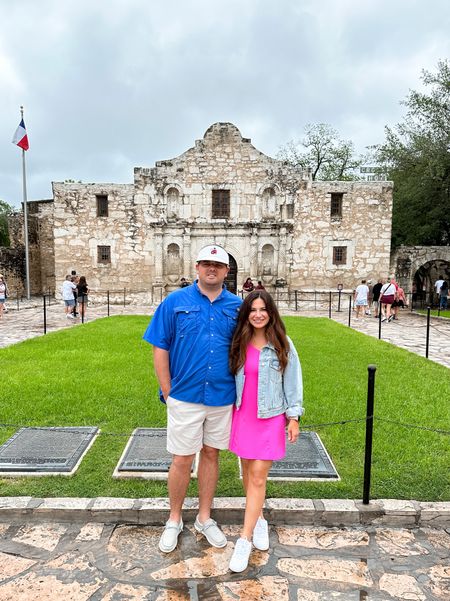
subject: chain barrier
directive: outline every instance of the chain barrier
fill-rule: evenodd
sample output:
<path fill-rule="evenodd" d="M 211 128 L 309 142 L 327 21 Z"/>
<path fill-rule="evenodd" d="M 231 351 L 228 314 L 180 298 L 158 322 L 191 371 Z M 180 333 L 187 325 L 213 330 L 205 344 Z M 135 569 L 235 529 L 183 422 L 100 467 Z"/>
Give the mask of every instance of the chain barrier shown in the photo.
<path fill-rule="evenodd" d="M 301 424 L 300 430 L 308 430 L 334 426 L 365 422 L 371 419 L 389 423 L 403 427 L 413 429 L 423 430 L 445 435 L 450 435 L 450 431 L 438 429 L 412 424 L 407 424 L 386 418 L 381 417 L 374 415 L 370 415 L 365 417 L 337 421 L 312 424 Z M 79 435 L 80 432 L 74 431 L 73 428 L 90 427 L 92 426 L 66 426 L 67 430 L 63 427 L 55 426 L 28 426 L 23 424 L 7 423 L 0 423 L 0 429 L 17 428 L 15 429 L 26 428 L 38 431 L 48 431 L 49 428 L 53 428 L 59 432 Z M 125 437 L 129 438 L 132 434 L 128 432 L 109 432 L 99 431 L 97 434 L 101 436 L 116 437 Z M 152 437 L 152 434 L 133 434 L 134 437 Z M 155 428 L 159 426 L 147 426 Z"/>

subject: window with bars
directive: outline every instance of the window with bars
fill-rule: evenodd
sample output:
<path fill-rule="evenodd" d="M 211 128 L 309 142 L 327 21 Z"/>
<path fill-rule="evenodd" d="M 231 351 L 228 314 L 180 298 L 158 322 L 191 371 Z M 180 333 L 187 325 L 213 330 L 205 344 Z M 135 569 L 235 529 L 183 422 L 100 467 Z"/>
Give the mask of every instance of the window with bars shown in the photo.
<path fill-rule="evenodd" d="M 100 217 L 107 217 L 108 215 L 108 196 L 106 195 L 96 195 L 97 209 L 97 216 Z"/>
<path fill-rule="evenodd" d="M 97 246 L 97 259 L 99 264 L 110 264 L 111 262 L 111 247 L 109 246 Z"/>
<path fill-rule="evenodd" d="M 230 217 L 230 190 L 212 190 L 212 218 L 226 218 Z"/>
<path fill-rule="evenodd" d="M 333 264 L 336 265 L 345 265 L 347 260 L 347 247 L 343 246 L 337 246 L 333 247 Z"/>
<path fill-rule="evenodd" d="M 343 193 L 331 193 L 331 208 L 330 212 L 331 218 L 342 218 Z"/>

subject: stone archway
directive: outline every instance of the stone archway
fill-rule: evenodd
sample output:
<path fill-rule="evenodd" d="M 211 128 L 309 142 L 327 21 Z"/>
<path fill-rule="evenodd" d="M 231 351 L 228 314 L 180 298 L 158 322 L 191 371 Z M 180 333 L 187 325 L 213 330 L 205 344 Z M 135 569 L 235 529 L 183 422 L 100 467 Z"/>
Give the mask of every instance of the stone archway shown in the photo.
<path fill-rule="evenodd" d="M 229 265 L 230 269 L 224 283 L 228 290 L 234 294 L 237 294 L 237 263 L 233 256 L 228 252 L 230 264 Z"/>
<path fill-rule="evenodd" d="M 391 261 L 391 270 L 396 276 L 400 284 L 404 289 L 406 293 L 413 293 L 413 298 L 418 301 L 432 304 L 435 299 L 433 294 L 434 290 L 434 283 L 441 275 L 450 282 L 450 246 L 434 246 L 426 247 L 412 246 L 414 247 L 401 246 L 393 255 Z"/>

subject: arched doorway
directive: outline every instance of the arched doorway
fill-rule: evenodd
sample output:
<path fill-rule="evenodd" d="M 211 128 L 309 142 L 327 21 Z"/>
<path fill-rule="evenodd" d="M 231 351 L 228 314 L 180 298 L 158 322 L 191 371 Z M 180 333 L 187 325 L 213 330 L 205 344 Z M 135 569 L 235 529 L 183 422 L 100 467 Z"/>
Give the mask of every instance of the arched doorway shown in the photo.
<path fill-rule="evenodd" d="M 237 263 L 233 256 L 229 253 L 229 265 L 230 269 L 224 283 L 228 290 L 234 294 L 237 294 Z"/>
<path fill-rule="evenodd" d="M 419 301 L 422 307 L 425 305 L 434 305 L 438 303 L 438 297 L 434 288 L 435 281 L 441 277 L 449 282 L 450 278 L 450 262 L 439 260 L 432 261 L 429 261 L 420 266 L 414 273 L 412 290 L 413 294 L 413 301 Z"/>

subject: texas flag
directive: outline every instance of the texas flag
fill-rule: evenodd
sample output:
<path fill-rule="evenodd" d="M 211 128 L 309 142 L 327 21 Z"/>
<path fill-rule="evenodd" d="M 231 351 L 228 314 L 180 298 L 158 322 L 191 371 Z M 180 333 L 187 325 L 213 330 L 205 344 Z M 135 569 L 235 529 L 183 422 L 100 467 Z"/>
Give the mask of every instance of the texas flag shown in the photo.
<path fill-rule="evenodd" d="M 23 118 L 20 123 L 15 132 L 12 142 L 21 148 L 25 151 L 29 149 L 29 144 L 26 130 Z"/>

